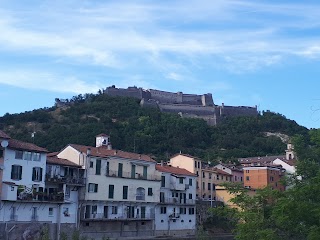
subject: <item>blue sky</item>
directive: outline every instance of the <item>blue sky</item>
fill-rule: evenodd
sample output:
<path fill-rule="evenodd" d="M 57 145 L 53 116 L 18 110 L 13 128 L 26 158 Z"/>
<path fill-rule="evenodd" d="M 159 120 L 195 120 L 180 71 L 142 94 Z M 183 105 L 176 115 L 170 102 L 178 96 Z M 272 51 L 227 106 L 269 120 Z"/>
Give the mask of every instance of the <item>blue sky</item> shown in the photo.
<path fill-rule="evenodd" d="M 41 1 L 34 0 L 26 1 L 0 0 L 0 116 L 6 113 L 17 113 L 41 107 L 51 107 L 54 103 L 54 98 L 68 98 L 80 93 L 93 92 L 114 84 L 118 87 L 136 86 L 177 92 L 182 91 L 186 93 L 212 93 L 216 104 L 258 106 L 260 110 L 269 110 L 278 112 L 306 127 L 317 129 L 320 125 L 320 83 L 318 79 L 320 75 L 320 3 L 316 1 L 249 1 L 208 0 L 114 1 L 71 0 Z"/>

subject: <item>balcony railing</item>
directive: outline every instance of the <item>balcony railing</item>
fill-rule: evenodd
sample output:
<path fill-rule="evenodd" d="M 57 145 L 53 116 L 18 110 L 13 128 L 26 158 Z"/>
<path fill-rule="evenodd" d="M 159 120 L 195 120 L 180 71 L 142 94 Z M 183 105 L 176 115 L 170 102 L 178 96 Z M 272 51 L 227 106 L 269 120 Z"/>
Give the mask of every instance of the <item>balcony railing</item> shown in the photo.
<path fill-rule="evenodd" d="M 91 220 L 104 221 L 108 221 L 127 220 L 150 220 L 155 218 L 155 214 L 154 213 L 150 213 L 140 214 L 134 216 L 130 216 L 130 214 L 126 214 L 112 215 L 112 217 L 108 216 L 107 216 L 103 213 L 95 213 L 97 214 L 83 215 L 81 216 L 81 220 Z"/>
<path fill-rule="evenodd" d="M 17 221 L 18 217 L 17 215 L 11 214 L 10 215 L 10 221 Z"/>
<path fill-rule="evenodd" d="M 159 181 L 161 180 L 161 176 L 155 175 L 151 175 L 149 174 L 145 175 L 137 173 L 134 174 L 130 172 L 126 172 L 116 171 L 108 170 L 110 171 L 105 171 L 105 176 L 110 177 L 131 178 L 129 179 L 151 180 L 152 181 Z"/>
<path fill-rule="evenodd" d="M 58 184 L 62 183 L 74 185 L 85 185 L 85 178 L 81 177 L 80 178 L 74 177 L 65 177 L 55 176 L 51 177 L 50 175 L 46 175 L 46 182 L 54 183 L 58 183 Z"/>
<path fill-rule="evenodd" d="M 28 193 L 22 192 L 18 192 L 17 196 L 17 200 L 20 201 L 35 201 L 37 202 L 42 201 L 59 202 L 63 202 L 65 198 L 64 199 L 64 194 L 61 189 L 61 191 L 53 193 L 39 192 Z"/>
<path fill-rule="evenodd" d="M 183 200 L 185 199 L 173 198 L 160 198 L 160 204 L 188 204 L 192 205 L 196 203 L 196 200 L 194 199 L 187 199 Z"/>

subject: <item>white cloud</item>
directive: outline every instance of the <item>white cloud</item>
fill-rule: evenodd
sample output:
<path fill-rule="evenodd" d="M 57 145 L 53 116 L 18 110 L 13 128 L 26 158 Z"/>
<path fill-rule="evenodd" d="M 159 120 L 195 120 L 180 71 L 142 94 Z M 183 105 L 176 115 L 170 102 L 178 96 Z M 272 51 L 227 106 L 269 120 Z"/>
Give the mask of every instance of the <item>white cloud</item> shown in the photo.
<path fill-rule="evenodd" d="M 3 69 L 0 73 L 0 84 L 4 84 L 21 88 L 39 90 L 43 90 L 56 92 L 77 94 L 82 93 L 96 92 L 103 87 L 101 83 L 88 83 L 82 80 L 78 79 L 74 77 L 66 77 L 60 76 L 45 72 L 32 72 L 27 70 L 11 71 L 3 71 Z"/>

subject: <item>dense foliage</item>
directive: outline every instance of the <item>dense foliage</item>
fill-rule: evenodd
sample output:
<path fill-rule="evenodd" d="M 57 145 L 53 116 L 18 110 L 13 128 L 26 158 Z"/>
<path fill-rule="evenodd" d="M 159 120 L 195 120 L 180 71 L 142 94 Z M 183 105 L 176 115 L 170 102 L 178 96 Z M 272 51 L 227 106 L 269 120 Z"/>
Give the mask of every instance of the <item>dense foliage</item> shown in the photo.
<path fill-rule="evenodd" d="M 212 210 L 212 217 L 221 219 L 220 225 L 225 226 L 231 223 L 238 240 L 249 240 L 253 239 L 258 240 L 303 240 L 301 239 L 315 240 L 319 239 L 320 233 L 320 155 L 320 130 L 312 129 L 308 135 L 295 137 L 294 141 L 295 149 L 299 159 L 298 161 L 296 174 L 289 177 L 288 182 L 292 186 L 287 191 L 281 192 L 268 188 L 258 190 L 254 196 L 248 196 L 247 190 L 235 185 L 228 185 L 228 190 L 237 196 L 232 201 L 243 210 L 239 211 L 225 207 Z"/>
<path fill-rule="evenodd" d="M 106 133 L 110 135 L 113 148 L 141 153 L 150 154 L 159 159 L 167 159 L 170 155 L 180 152 L 196 155 L 206 160 L 233 159 L 240 157 L 259 156 L 277 154 L 283 154 L 286 145 L 276 136 L 266 137 L 264 132 L 279 132 L 291 136 L 298 133 L 303 136 L 307 134 L 307 129 L 281 115 L 266 111 L 257 117 L 243 117 L 227 119 L 217 127 L 210 127 L 203 120 L 195 119 L 184 119 L 172 114 L 161 113 L 158 109 L 141 108 L 138 100 L 132 98 L 110 97 L 101 93 L 97 94 L 78 95 L 67 101 L 69 106 L 65 108 L 46 108 L 18 114 L 6 114 L 0 118 L 0 128 L 15 138 L 27 141 L 34 141 L 37 145 L 45 147 L 51 151 L 57 151 L 70 143 L 95 145 L 95 134 Z M 35 132 L 35 138 L 31 139 L 31 132 Z"/>

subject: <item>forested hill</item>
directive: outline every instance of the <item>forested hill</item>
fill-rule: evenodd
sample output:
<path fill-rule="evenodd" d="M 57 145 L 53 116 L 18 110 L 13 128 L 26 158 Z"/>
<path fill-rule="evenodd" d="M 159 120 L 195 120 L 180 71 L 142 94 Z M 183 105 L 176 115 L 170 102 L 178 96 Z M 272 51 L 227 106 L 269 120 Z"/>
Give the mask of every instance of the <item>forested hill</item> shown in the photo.
<path fill-rule="evenodd" d="M 284 154 L 285 144 L 276 136 L 266 136 L 265 132 L 282 133 L 291 136 L 298 134 L 306 135 L 308 130 L 281 115 L 270 112 L 264 112 L 257 117 L 243 117 L 228 119 L 217 127 L 210 127 L 203 120 L 191 119 L 183 119 L 176 115 L 162 113 L 156 109 L 141 108 L 138 101 L 132 98 L 112 97 L 101 94 L 86 94 L 85 96 L 79 95 L 70 99 L 72 104 L 68 108 L 64 109 L 54 107 L 17 114 L 6 114 L 0 118 L 0 128 L 14 138 L 35 143 L 52 151 L 57 151 L 70 143 L 94 145 L 96 135 L 102 133 L 110 134 L 113 148 L 152 155 L 158 160 L 162 159 L 166 160 L 171 155 L 179 152 L 191 154 L 207 160 L 231 160 L 239 157 L 260 156 L 278 154 Z M 34 140 L 30 137 L 32 133 L 36 131 Z"/>

